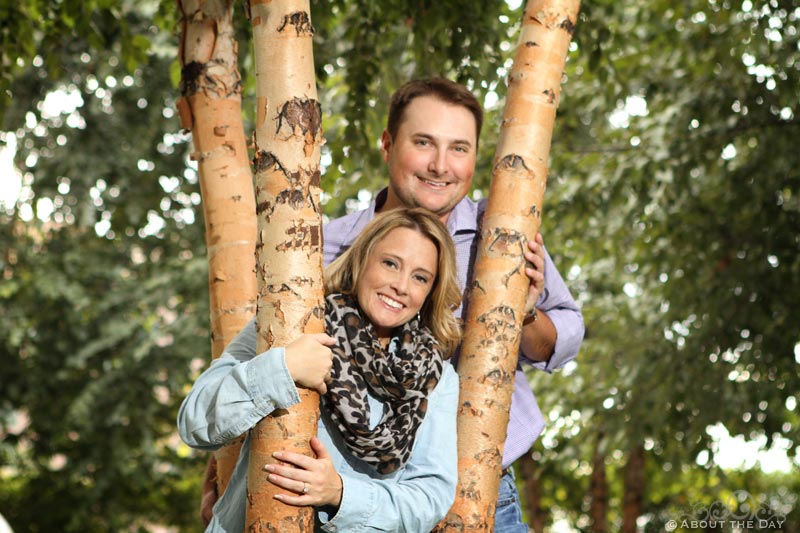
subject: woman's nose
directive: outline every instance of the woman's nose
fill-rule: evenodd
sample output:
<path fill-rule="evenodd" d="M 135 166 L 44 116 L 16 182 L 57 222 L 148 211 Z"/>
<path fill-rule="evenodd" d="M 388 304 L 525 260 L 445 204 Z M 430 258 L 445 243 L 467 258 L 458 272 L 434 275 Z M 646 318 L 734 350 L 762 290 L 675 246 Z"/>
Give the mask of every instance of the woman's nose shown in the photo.
<path fill-rule="evenodd" d="M 392 288 L 398 292 L 398 294 L 403 294 L 407 291 L 408 281 L 406 276 L 402 274 L 398 274 L 393 280 L 390 285 Z"/>

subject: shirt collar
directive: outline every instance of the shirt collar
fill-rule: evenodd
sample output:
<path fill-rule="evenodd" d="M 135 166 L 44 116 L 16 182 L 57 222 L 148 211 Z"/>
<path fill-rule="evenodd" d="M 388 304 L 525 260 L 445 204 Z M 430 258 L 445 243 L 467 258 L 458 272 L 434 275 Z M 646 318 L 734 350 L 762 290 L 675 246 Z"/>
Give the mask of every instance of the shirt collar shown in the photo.
<path fill-rule="evenodd" d="M 450 233 L 453 235 L 460 232 L 478 232 L 479 216 L 477 215 L 482 215 L 485 208 L 485 202 L 475 202 L 465 196 L 454 208 L 451 212 L 446 225 Z M 388 195 L 388 187 L 385 187 L 376 194 L 368 209 L 370 213 L 370 219 L 374 218 L 378 211 L 386 202 Z"/>
<path fill-rule="evenodd" d="M 483 212 L 482 205 L 473 201 L 465 196 L 452 210 L 447 222 L 447 228 L 452 235 L 462 232 L 477 232 L 479 224 L 479 217 Z"/>

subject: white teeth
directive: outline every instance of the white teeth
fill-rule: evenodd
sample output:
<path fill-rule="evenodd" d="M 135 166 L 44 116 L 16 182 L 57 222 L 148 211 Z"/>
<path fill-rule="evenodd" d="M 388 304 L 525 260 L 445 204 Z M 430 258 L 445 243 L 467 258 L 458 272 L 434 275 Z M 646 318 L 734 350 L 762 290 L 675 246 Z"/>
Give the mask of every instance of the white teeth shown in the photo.
<path fill-rule="evenodd" d="M 400 309 L 404 306 L 402 304 L 383 295 L 378 294 L 378 298 L 391 307 L 396 309 Z"/>
<path fill-rule="evenodd" d="M 420 180 L 429 185 L 436 187 L 446 187 L 448 184 L 445 182 L 436 182 L 428 180 L 423 178 L 419 178 Z"/>

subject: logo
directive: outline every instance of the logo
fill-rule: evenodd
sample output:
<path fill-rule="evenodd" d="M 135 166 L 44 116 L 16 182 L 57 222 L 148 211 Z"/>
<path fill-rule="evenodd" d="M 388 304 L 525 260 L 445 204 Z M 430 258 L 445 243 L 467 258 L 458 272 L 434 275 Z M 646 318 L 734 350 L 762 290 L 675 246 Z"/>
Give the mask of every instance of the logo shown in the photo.
<path fill-rule="evenodd" d="M 786 520 L 785 515 L 774 512 L 771 508 L 760 503 L 756 497 L 743 490 L 738 490 L 725 499 L 715 501 L 708 506 L 701 503 L 693 506 L 689 512 L 683 514 L 677 519 L 668 520 L 665 524 L 666 531 L 674 531 L 678 529 L 689 530 L 716 528 L 728 528 L 742 530 L 771 531 L 780 532 Z"/>

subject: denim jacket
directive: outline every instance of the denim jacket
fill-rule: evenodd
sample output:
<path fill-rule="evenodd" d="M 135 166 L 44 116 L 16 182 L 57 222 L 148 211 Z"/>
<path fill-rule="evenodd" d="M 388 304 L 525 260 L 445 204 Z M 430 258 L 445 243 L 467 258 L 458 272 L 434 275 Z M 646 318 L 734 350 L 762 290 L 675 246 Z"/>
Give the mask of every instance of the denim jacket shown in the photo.
<path fill-rule="evenodd" d="M 458 378 L 451 365 L 445 364 L 441 380 L 429 397 L 427 413 L 418 431 L 410 460 L 405 466 L 392 474 L 382 475 L 365 463 L 349 454 L 337 430 L 323 411 L 318 426 L 318 435 L 330 454 L 343 483 L 342 501 L 338 509 L 316 508 L 316 530 L 330 532 L 429 532 L 444 517 L 454 501 L 457 479 L 456 413 L 458 401 Z M 203 450 L 214 450 L 247 431 L 276 408 L 288 408 L 299 402 L 299 395 L 285 363 L 284 348 L 276 347 L 256 356 L 255 320 L 251 320 L 225 350 L 197 380 L 178 411 L 178 427 L 181 438 L 191 447 Z M 205 532 L 240 532 L 244 530 L 249 444 L 247 436 L 228 487 L 214 507 L 214 517 Z M 370 423 L 373 428 L 382 416 L 383 404 L 370 395 Z"/>

